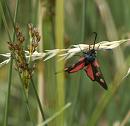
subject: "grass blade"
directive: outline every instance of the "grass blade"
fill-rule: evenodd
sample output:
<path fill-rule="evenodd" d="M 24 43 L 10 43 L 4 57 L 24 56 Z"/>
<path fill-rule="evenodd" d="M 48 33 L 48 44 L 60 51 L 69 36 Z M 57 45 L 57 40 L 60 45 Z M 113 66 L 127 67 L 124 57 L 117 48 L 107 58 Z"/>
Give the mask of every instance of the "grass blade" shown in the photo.
<path fill-rule="evenodd" d="M 12 77 L 12 71 L 13 59 L 11 58 L 10 68 L 9 73 L 9 80 L 8 84 L 7 99 L 5 109 L 4 124 L 4 126 L 7 126 L 8 124 L 8 113 L 9 103 L 10 95 L 11 85 L 12 81 L 11 83 Z M 11 37 L 9 31 L 9 30 L 5 17 L 2 5 L 2 3 L 0 0 L 0 7 L 2 15 L 3 23 L 4 21 L 5 28 L 8 34 L 9 39 L 11 42 Z M 18 1 L 20 0 L 17 0 L 16 8 L 15 13 L 14 20 L 14 24 L 16 21 L 17 13 L 18 5 Z M 13 42 L 15 39 L 15 31 L 13 34 Z M 6 4 L 7 6 L 7 3 Z"/>
<path fill-rule="evenodd" d="M 43 126 L 47 124 L 53 120 L 58 116 L 69 107 L 70 107 L 71 103 L 69 103 L 67 104 L 57 112 L 51 117 L 48 119 L 43 123 L 37 126 Z"/>
<path fill-rule="evenodd" d="M 56 48 L 63 49 L 64 47 L 64 0 L 56 0 L 56 10 L 55 25 L 55 36 L 56 44 Z M 62 106 L 64 106 L 65 102 L 64 84 L 64 72 L 58 74 L 56 74 L 57 90 L 57 110 L 61 109 Z M 59 58 L 57 55 L 56 60 L 56 71 L 59 71 L 64 69 L 64 61 L 59 62 L 58 60 Z M 56 120 L 56 125 L 59 126 L 63 126 L 64 124 L 64 113 L 62 113 L 61 116 L 59 116 Z"/>

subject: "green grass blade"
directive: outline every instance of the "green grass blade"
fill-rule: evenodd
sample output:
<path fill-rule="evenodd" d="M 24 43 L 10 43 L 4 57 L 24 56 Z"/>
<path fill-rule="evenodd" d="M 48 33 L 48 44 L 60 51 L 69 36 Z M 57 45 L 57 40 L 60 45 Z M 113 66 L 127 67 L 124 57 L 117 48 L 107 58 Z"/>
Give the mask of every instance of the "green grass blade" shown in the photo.
<path fill-rule="evenodd" d="M 64 48 L 64 0 L 56 0 L 56 10 L 55 25 L 55 36 L 56 44 L 56 48 L 60 48 L 58 49 Z M 64 86 L 64 72 L 60 73 L 56 75 L 57 89 L 57 110 L 61 109 L 61 107 L 63 107 L 65 103 L 65 94 L 64 89 L 65 91 Z M 64 69 L 64 61 L 60 61 L 60 62 L 58 61 L 59 57 L 57 55 L 56 60 L 56 71 L 59 71 Z M 64 113 L 62 113 L 56 120 L 56 125 L 59 126 L 64 126 Z"/>
<path fill-rule="evenodd" d="M 8 35 L 10 41 L 11 41 L 11 37 L 9 31 L 9 30 L 6 19 L 5 18 L 4 11 L 2 5 L 2 1 L 0 1 L 0 10 L 3 22 L 4 23 L 5 29 Z"/>
<path fill-rule="evenodd" d="M 67 104 L 57 112 L 43 123 L 37 126 L 43 126 L 47 124 L 56 118 L 58 118 L 56 117 L 62 114 L 60 113 L 63 113 L 69 106 L 70 108 L 71 103 L 69 103 Z"/>
<path fill-rule="evenodd" d="M 42 105 L 39 98 L 37 90 L 34 83 L 32 79 L 31 78 L 31 83 L 35 93 L 36 97 L 39 107 L 43 120 L 45 121 L 45 117 L 42 107 Z"/>
<path fill-rule="evenodd" d="M 7 97 L 6 101 L 7 99 L 5 109 L 4 122 L 4 126 L 7 126 L 8 124 L 8 113 L 9 103 L 10 95 L 11 85 L 12 81 L 11 83 L 12 77 L 12 71 L 13 59 L 11 58 L 10 68 L 9 73 L 9 77 L 8 88 Z M 1 1 L 0 3 L 0 7 L 2 15 L 3 23 L 4 21 L 5 28 L 8 34 L 9 39 L 11 42 L 11 37 L 9 31 L 9 30 L 5 17 L 2 5 Z M 14 19 L 14 24 L 16 21 L 17 14 L 18 2 L 20 0 L 17 0 L 16 9 Z M 13 34 L 13 42 L 15 38 L 14 35 L 15 37 L 15 31 Z"/>

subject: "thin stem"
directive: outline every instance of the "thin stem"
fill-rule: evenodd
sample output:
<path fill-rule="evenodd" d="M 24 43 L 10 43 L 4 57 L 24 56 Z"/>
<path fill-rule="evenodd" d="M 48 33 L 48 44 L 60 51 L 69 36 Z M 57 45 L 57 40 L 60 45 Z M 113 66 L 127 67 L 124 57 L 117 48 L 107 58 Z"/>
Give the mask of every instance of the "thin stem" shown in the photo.
<path fill-rule="evenodd" d="M 3 1 L 5 2 L 5 5 L 8 11 L 11 21 L 13 25 L 14 31 L 15 33 L 15 27 L 17 15 L 18 10 L 19 0 L 16 1 L 16 10 L 15 8 L 14 20 L 11 14 L 11 12 L 8 5 L 7 0 Z M 15 35 L 13 32 L 13 40 L 15 36 Z"/>
<path fill-rule="evenodd" d="M 42 108 L 42 104 L 41 103 L 38 95 L 37 90 L 34 83 L 32 79 L 31 78 L 31 83 L 34 90 L 35 95 L 39 106 L 39 110 L 40 109 L 43 120 L 45 121 L 45 116 Z"/>
<path fill-rule="evenodd" d="M 26 109 L 27 107 L 29 117 L 33 125 L 34 126 L 35 126 L 35 124 L 33 120 L 32 113 L 31 115 L 31 110 L 29 106 L 28 97 L 26 94 L 26 92 L 23 84 L 22 84 L 23 92 L 24 97 L 26 105 Z M 22 81 L 22 79 L 19 72 L 19 76 L 22 83 Z"/>
<path fill-rule="evenodd" d="M 53 115 L 44 122 L 36 126 L 43 126 L 47 124 L 53 120 L 63 112 L 72 105 L 70 104 L 72 103 L 69 103 L 67 104 L 57 112 L 55 113 L 53 114 L 55 115 Z"/>
<path fill-rule="evenodd" d="M 10 68 L 9 73 L 9 80 L 8 85 L 7 98 L 5 109 L 4 122 L 4 126 L 7 126 L 8 124 L 8 114 L 9 110 L 8 112 L 9 106 L 10 93 L 11 87 L 11 85 L 12 81 L 11 83 L 12 77 L 12 71 L 13 59 L 11 58 Z M 7 31 L 10 42 L 11 41 L 11 37 L 9 31 L 9 30 L 5 17 L 2 5 L 1 0 L 0 2 L 0 6 L 2 17 L 6 31 Z M 16 21 L 16 17 L 17 13 L 16 14 L 15 12 L 14 23 Z M 15 38 L 16 37 L 13 37 L 13 41 Z M 15 5 L 18 6 L 18 4 Z M 17 8 L 16 11 L 17 12 Z"/>
<path fill-rule="evenodd" d="M 43 101 L 45 101 L 44 98 L 45 91 L 45 87 L 44 72 L 44 63 L 39 63 L 38 66 L 38 93 L 40 101 L 42 101 L 41 104 L 42 105 L 43 105 Z M 37 5 L 38 11 L 37 16 L 38 14 L 38 28 L 40 33 L 43 34 L 43 20 L 45 13 L 44 15 L 44 11 L 45 7 L 41 5 L 43 5 L 45 1 L 40 0 L 36 2 L 38 3 L 37 4 L 35 3 Z M 43 45 L 44 45 L 43 42 L 44 44 L 43 36 L 41 36 L 41 41 L 39 43 L 39 52 L 40 52 L 42 53 L 44 48 Z M 38 123 L 41 123 L 43 119 L 42 118 L 40 110 L 38 108 Z"/>
<path fill-rule="evenodd" d="M 0 8 L 1 12 L 0 10 L 2 18 L 5 28 L 6 31 L 8 35 L 10 41 L 11 41 L 11 37 L 9 31 L 9 30 L 5 17 L 2 5 L 2 1 L 0 1 Z"/>
<path fill-rule="evenodd" d="M 56 10 L 55 25 L 55 36 L 56 48 L 63 49 L 64 47 L 64 0 L 56 0 Z M 57 89 L 57 109 L 61 109 L 61 107 L 63 107 L 65 103 L 65 99 L 64 84 L 64 73 L 61 73 L 56 75 Z M 59 57 L 57 55 L 56 60 L 56 71 L 60 71 L 60 70 L 64 69 L 64 61 L 60 61 L 60 62 L 58 61 Z M 64 113 L 62 113 L 60 117 L 57 117 L 56 121 L 56 125 L 59 126 L 64 126 Z"/>
<path fill-rule="evenodd" d="M 7 96 L 5 110 L 4 122 L 4 126 L 7 126 L 8 124 L 8 114 L 9 110 L 8 112 L 9 108 L 10 92 L 11 86 L 12 81 L 11 83 L 12 77 L 12 69 L 13 59 L 11 58 L 10 66 L 9 75 L 9 80 L 8 87 Z"/>

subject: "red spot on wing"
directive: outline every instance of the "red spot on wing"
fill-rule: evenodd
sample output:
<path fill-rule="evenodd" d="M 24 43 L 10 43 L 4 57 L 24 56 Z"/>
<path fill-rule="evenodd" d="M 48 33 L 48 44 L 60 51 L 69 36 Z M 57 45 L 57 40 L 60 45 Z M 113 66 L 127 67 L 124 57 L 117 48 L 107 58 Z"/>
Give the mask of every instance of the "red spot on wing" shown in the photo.
<path fill-rule="evenodd" d="M 94 81 L 97 81 L 103 88 L 107 90 L 107 88 L 108 88 L 102 73 L 100 69 L 100 68 L 99 64 L 97 60 L 95 60 L 92 64 L 93 69 L 94 73 L 94 79 L 95 77 Z"/>
<path fill-rule="evenodd" d="M 96 79 L 94 77 L 93 68 L 92 70 L 92 65 L 90 64 L 88 64 L 85 70 L 86 73 L 88 77 L 92 80 Z"/>

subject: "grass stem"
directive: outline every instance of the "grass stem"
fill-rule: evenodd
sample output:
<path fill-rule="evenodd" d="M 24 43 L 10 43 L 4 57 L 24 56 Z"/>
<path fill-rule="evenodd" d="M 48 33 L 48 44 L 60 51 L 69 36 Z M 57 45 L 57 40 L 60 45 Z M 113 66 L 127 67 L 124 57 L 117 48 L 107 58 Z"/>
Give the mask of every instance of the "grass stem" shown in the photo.
<path fill-rule="evenodd" d="M 64 49 L 64 0 L 56 0 L 56 10 L 55 25 L 55 32 L 56 48 L 62 49 L 63 47 Z M 61 73 L 60 73 L 56 75 L 57 89 L 57 110 L 59 110 L 63 107 L 65 103 L 65 99 L 64 84 L 64 72 L 63 72 Z M 60 61 L 60 62 L 58 61 L 59 57 L 57 55 L 56 60 L 56 71 L 60 71 L 60 70 L 64 69 L 64 61 Z M 64 113 L 62 113 L 61 116 L 57 117 L 56 121 L 56 125 L 59 126 L 64 126 Z"/>
<path fill-rule="evenodd" d="M 8 124 L 8 119 L 9 105 L 10 93 L 11 87 L 12 81 L 11 83 L 12 77 L 12 71 L 13 59 L 11 58 L 10 66 L 9 75 L 8 89 L 7 94 L 6 104 L 5 109 L 4 122 L 4 126 L 7 126 Z M 7 31 L 9 39 L 11 42 L 11 37 L 9 31 L 9 30 L 6 19 L 5 18 L 4 11 L 3 10 L 2 3 L 0 0 L 0 10 L 1 8 L 2 17 L 6 31 Z M 17 13 L 18 5 L 18 1 L 20 0 L 17 0 L 16 8 L 15 13 L 14 20 L 14 24 L 16 21 Z M 13 34 L 13 42 L 15 39 L 15 31 Z M 6 0 L 5 1 L 5 2 L 7 6 Z"/>

